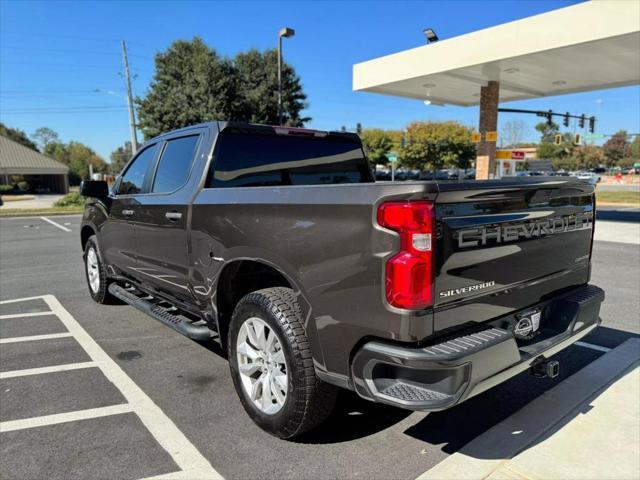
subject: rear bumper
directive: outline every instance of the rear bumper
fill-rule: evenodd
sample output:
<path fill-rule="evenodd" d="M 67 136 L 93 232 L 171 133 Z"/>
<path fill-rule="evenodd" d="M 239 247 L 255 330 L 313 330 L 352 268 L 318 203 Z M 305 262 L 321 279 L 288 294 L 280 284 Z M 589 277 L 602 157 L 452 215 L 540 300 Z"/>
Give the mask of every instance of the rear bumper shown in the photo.
<path fill-rule="evenodd" d="M 512 316 L 492 321 L 482 329 L 423 348 L 399 346 L 376 341 L 367 342 L 355 354 L 351 367 L 353 382 L 356 392 L 361 396 L 370 400 L 415 410 L 434 411 L 448 408 L 488 389 L 530 368 L 533 364 L 558 352 L 580 339 L 600 324 L 599 312 L 605 291 L 593 285 L 587 285 L 537 305 L 542 311 L 541 331 L 536 340 L 519 345 L 512 333 L 504 327 Z"/>

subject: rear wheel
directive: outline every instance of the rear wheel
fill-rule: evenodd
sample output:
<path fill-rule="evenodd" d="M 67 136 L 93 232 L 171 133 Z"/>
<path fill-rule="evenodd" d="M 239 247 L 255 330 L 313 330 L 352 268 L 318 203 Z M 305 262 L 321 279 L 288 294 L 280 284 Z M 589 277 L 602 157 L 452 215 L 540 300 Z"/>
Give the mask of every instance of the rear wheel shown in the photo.
<path fill-rule="evenodd" d="M 231 322 L 228 339 L 229 362 L 234 385 L 245 409 L 255 423 L 268 432 L 280 438 L 293 438 L 313 428 L 323 421 L 331 412 L 335 403 L 337 388 L 322 381 L 316 376 L 308 340 L 301 322 L 301 312 L 292 289 L 277 287 L 253 292 L 242 298 L 236 307 Z"/>
<path fill-rule="evenodd" d="M 117 299 L 108 292 L 109 279 L 101 259 L 95 235 L 89 238 L 85 246 L 84 258 L 86 279 L 90 294 L 93 300 L 102 304 L 112 304 L 119 303 Z"/>

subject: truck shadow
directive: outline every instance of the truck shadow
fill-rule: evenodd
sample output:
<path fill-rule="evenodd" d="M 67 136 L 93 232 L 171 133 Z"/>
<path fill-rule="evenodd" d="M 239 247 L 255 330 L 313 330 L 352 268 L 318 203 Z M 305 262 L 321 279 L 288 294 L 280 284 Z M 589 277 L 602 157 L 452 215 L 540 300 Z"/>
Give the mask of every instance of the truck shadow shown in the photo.
<path fill-rule="evenodd" d="M 561 364 L 561 374 L 555 379 L 536 379 L 525 372 L 492 389 L 448 410 L 430 413 L 402 432 L 407 435 L 450 454 L 459 450 L 472 440 L 506 419 L 541 395 L 606 353 L 601 351 L 579 346 L 572 346 L 553 357 Z M 310 444 L 326 444 L 346 442 L 365 437 L 396 426 L 414 412 L 366 401 L 360 398 L 354 392 L 341 391 L 336 409 L 326 423 L 295 441 Z M 638 338 L 640 335 L 606 327 L 600 327 L 582 341 L 613 349 L 630 338 Z M 501 458 L 501 450 L 496 446 L 487 446 L 482 453 L 476 452 L 482 458 Z"/>
<path fill-rule="evenodd" d="M 336 405 L 331 415 L 325 422 L 315 429 L 296 439 L 295 443 L 312 444 L 331 444 L 351 441 L 377 433 L 399 423 L 414 412 L 371 402 L 363 399 L 353 392 L 341 389 L 338 394 Z"/>
<path fill-rule="evenodd" d="M 601 351 L 574 345 L 554 356 L 561 366 L 559 378 L 536 379 L 525 372 L 453 408 L 440 412 L 429 413 L 402 432 L 407 435 L 450 454 L 459 450 L 472 440 L 507 418 L 550 389 L 603 355 Z M 334 411 L 325 422 L 315 429 L 296 439 L 294 443 L 323 445 L 347 442 L 363 438 L 396 426 L 415 412 L 364 400 L 351 391 L 340 390 Z M 582 340 L 608 348 L 614 348 L 628 339 L 640 336 L 633 333 L 601 326 Z M 199 343 L 201 346 L 226 359 L 226 353 L 214 342 Z M 483 458 L 501 458 L 500 449 L 489 446 L 484 450 Z"/>
<path fill-rule="evenodd" d="M 523 373 L 449 410 L 431 413 L 422 420 L 404 431 L 408 435 L 432 445 L 440 445 L 443 452 L 451 454 L 459 450 L 472 440 L 506 419 L 548 390 L 554 387 L 604 354 L 604 352 L 574 345 L 552 357 L 561 363 L 561 375 L 555 379 L 536 379 Z M 604 327 L 600 327 L 584 339 L 583 342 L 613 348 L 632 338 L 640 338 L 638 334 Z M 464 452 L 477 458 L 492 459 L 504 458 L 499 445 L 485 445 L 480 451 Z M 562 426 L 581 412 L 574 410 L 573 415 L 563 419 Z M 611 378 L 612 383 L 617 378 Z"/>

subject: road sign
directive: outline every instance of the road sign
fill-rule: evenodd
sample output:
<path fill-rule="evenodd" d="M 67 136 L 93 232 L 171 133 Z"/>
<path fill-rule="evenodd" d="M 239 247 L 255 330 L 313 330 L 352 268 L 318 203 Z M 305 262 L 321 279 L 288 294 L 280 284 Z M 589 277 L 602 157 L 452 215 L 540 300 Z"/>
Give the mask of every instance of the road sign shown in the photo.
<path fill-rule="evenodd" d="M 391 163 L 396 163 L 398 159 L 397 154 L 396 152 L 389 152 L 387 155 L 388 161 Z"/>
<path fill-rule="evenodd" d="M 596 133 L 592 133 L 588 134 L 585 134 L 584 137 L 586 140 L 590 140 L 601 139 L 605 137 L 605 135 L 604 134 Z"/>
<path fill-rule="evenodd" d="M 479 133 L 472 133 L 472 142 L 477 143 L 481 141 L 481 134 Z"/>
<path fill-rule="evenodd" d="M 489 132 L 485 132 L 485 141 L 488 142 L 496 142 L 498 138 L 498 135 L 496 131 L 487 131 Z"/>
<path fill-rule="evenodd" d="M 525 160 L 525 151 L 509 150 L 496 150 L 496 159 L 501 160 Z"/>

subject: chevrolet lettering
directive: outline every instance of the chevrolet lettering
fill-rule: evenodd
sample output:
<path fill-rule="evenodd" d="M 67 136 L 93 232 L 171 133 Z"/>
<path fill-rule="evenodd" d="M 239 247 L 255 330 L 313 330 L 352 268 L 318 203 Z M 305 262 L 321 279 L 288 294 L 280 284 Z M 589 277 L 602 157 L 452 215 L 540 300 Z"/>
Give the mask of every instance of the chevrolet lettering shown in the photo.
<path fill-rule="evenodd" d="M 561 217 L 555 217 L 518 224 L 512 224 L 493 226 L 485 226 L 469 229 L 458 230 L 457 235 L 459 248 L 465 248 L 474 247 L 479 245 L 484 246 L 491 243 L 499 244 L 509 242 L 514 242 L 520 239 L 528 239 L 585 229 L 592 229 L 592 212 L 583 212 Z"/>

